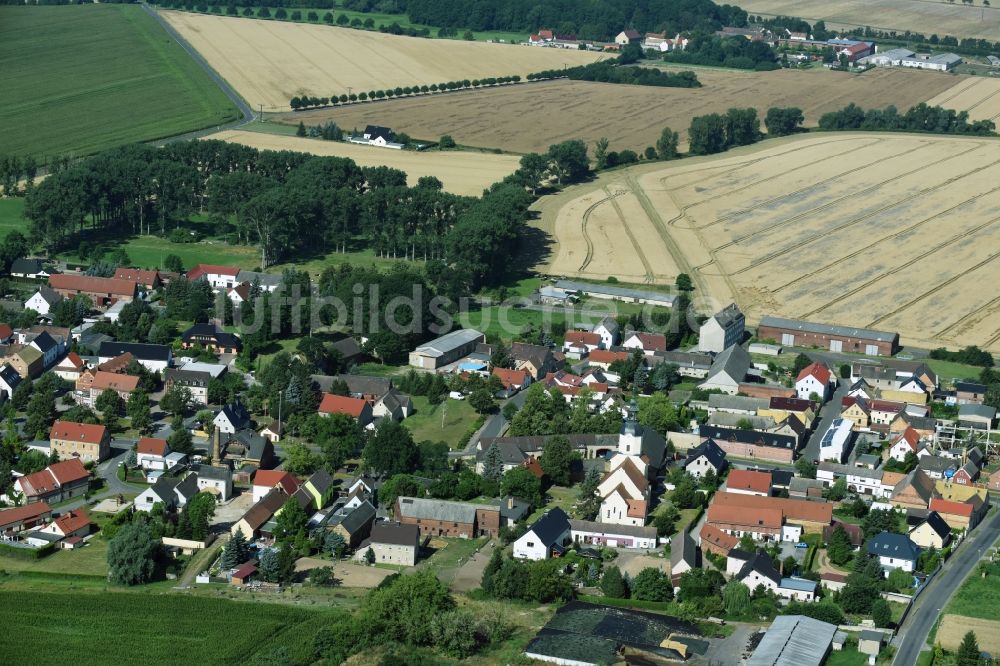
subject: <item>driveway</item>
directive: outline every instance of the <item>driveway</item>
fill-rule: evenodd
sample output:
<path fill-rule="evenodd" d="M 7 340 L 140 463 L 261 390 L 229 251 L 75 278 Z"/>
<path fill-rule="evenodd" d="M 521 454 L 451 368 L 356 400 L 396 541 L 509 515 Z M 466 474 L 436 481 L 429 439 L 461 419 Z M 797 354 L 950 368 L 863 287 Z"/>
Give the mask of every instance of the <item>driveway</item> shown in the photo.
<path fill-rule="evenodd" d="M 483 573 L 492 555 L 493 551 L 497 546 L 498 542 L 494 541 L 479 550 L 456 571 L 451 583 L 451 589 L 455 592 L 466 592 L 480 587 Z"/>
<path fill-rule="evenodd" d="M 334 571 L 334 575 L 340 585 L 344 587 L 361 588 L 373 588 L 380 584 L 385 578 L 395 573 L 393 570 L 367 566 L 351 562 L 326 560 L 308 557 L 299 559 L 296 563 L 295 571 L 300 572 L 322 567 L 331 567 Z"/>
<path fill-rule="evenodd" d="M 476 447 L 481 439 L 500 436 L 508 423 L 502 413 L 502 409 L 508 402 L 516 405 L 519 409 L 523 406 L 527 396 L 527 390 L 522 390 L 506 401 L 500 404 L 498 412 L 490 416 L 479 431 L 472 436 L 463 450 L 449 452 L 448 456 L 453 459 L 467 457 L 475 457 Z"/>
<path fill-rule="evenodd" d="M 733 634 L 721 640 L 709 640 L 709 648 L 705 655 L 693 659 L 691 663 L 713 665 L 718 664 L 733 665 L 742 663 L 742 658 L 747 646 L 747 641 L 752 634 L 763 629 L 756 625 L 741 623 L 730 623 L 734 628 Z"/>
<path fill-rule="evenodd" d="M 820 444 L 823 436 L 832 424 L 833 420 L 839 416 L 841 399 L 846 396 L 850 388 L 849 380 L 839 380 L 837 388 L 831 399 L 822 407 L 820 412 L 821 418 L 818 424 L 808 439 L 806 444 L 801 451 L 801 456 L 810 461 L 820 458 Z M 836 372 L 836 366 L 833 371 Z"/>

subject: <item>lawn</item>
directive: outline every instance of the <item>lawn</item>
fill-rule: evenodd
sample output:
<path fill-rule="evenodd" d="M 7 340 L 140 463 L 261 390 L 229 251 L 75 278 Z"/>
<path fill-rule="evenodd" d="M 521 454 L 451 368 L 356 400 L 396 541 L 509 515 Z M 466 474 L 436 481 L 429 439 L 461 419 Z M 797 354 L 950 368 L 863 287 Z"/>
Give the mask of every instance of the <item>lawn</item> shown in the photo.
<path fill-rule="evenodd" d="M 484 537 L 473 539 L 436 537 L 432 539 L 431 544 L 434 549 L 433 553 L 418 566 L 423 569 L 428 569 L 432 571 L 441 579 L 447 582 L 451 580 L 457 570 L 463 564 L 488 540 Z"/>
<path fill-rule="evenodd" d="M 997 616 L 997 610 L 1000 606 L 1000 565 L 993 564 L 989 566 L 989 575 L 985 578 L 981 577 L 978 568 L 973 569 L 949 602 L 944 612 L 968 617 L 995 620 Z"/>
<path fill-rule="evenodd" d="M 938 376 L 939 382 L 950 385 L 954 380 L 977 379 L 982 371 L 981 367 L 968 365 L 951 361 L 926 358 L 920 360 L 926 363 Z"/>
<path fill-rule="evenodd" d="M 23 217 L 24 202 L 24 198 L 0 198 L 0 239 L 4 238 L 11 231 L 16 229 L 27 235 L 26 223 Z"/>
<path fill-rule="evenodd" d="M 166 595 L 137 592 L 75 590 L 71 592 L 11 591 L 5 589 L 0 594 L 4 604 L 7 629 L 0 640 L 0 648 L 7 663 L 57 663 L 58 655 L 73 654 L 76 664 L 175 663 L 181 654 L 188 664 L 249 663 L 258 655 L 269 655 L 278 647 L 288 649 L 288 661 L 295 663 L 311 661 L 313 639 L 319 628 L 336 617 L 331 611 L 171 594 Z M 49 655 L 39 654 L 38 645 L 58 645 L 59 649 Z M 110 637 L 124 637 L 127 632 L 128 640 L 109 640 Z"/>
<path fill-rule="evenodd" d="M 549 497 L 549 501 L 544 506 L 537 508 L 533 514 L 527 519 L 526 523 L 530 525 L 545 512 L 553 508 L 558 507 L 570 515 L 573 516 L 572 507 L 577 501 L 579 494 L 579 489 L 559 486 L 553 486 L 548 489 L 546 493 Z"/>
<path fill-rule="evenodd" d="M 412 396 L 414 412 L 401 423 L 408 429 L 416 442 L 427 441 L 444 441 L 453 449 L 459 449 L 465 446 L 464 436 L 479 417 L 467 402 L 448 399 L 436 406 L 431 406 L 425 396 Z"/>
<path fill-rule="evenodd" d="M 38 560 L 26 560 L 0 555 L 0 570 L 11 572 L 48 573 L 55 574 L 68 574 L 80 576 L 98 576 L 103 581 L 107 573 L 106 563 L 108 542 L 99 534 L 92 537 L 88 544 L 79 549 L 67 550 L 58 550 L 51 555 Z"/>
<path fill-rule="evenodd" d="M 484 333 L 489 337 L 496 335 L 508 341 L 533 330 L 546 329 L 551 330 L 553 324 L 564 324 L 566 329 L 572 329 L 577 323 L 590 324 L 596 323 L 601 317 L 578 314 L 572 310 L 545 312 L 532 309 L 507 306 L 491 306 L 476 310 L 470 310 L 462 313 L 456 318 L 464 328 L 473 328 Z M 553 338 L 561 337 L 553 334 Z"/>
<path fill-rule="evenodd" d="M 826 661 L 824 662 L 826 666 L 861 666 L 868 663 L 868 656 L 857 651 L 856 646 L 851 646 L 839 651 L 831 651 Z"/>
<path fill-rule="evenodd" d="M 41 161 L 47 156 L 88 154 L 125 143 L 158 139 L 236 120 L 238 111 L 194 60 L 138 5 L 93 4 L 77 6 L 0 6 L 0 62 L 4 62 L 4 104 L 0 111 L 0 136 L 4 137 L 3 151 L 9 154 L 32 154 Z"/>

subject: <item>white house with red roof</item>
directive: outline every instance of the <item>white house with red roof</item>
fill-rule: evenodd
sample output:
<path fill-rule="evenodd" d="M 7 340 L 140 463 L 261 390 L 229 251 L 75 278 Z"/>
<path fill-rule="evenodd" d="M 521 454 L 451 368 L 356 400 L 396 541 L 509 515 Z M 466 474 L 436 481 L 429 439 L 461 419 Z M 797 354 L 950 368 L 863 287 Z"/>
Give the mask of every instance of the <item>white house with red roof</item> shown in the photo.
<path fill-rule="evenodd" d="M 189 281 L 193 282 L 200 279 L 205 279 L 213 289 L 229 289 L 234 287 L 238 284 L 237 277 L 240 271 L 238 267 L 206 264 L 198 264 L 189 271 L 186 276 Z"/>
<path fill-rule="evenodd" d="M 916 430 L 911 426 L 907 426 L 905 430 L 894 438 L 889 448 L 889 457 L 894 460 L 901 462 L 905 459 L 907 454 L 911 452 L 916 455 L 923 448 L 920 443 L 920 437 Z"/>
<path fill-rule="evenodd" d="M 801 399 L 809 399 L 814 394 L 819 396 L 821 402 L 825 402 L 829 397 L 832 386 L 837 383 L 832 372 L 825 364 L 814 362 L 802 370 L 796 379 L 795 388 L 797 396 Z"/>
<path fill-rule="evenodd" d="M 38 531 L 44 534 L 54 535 L 64 540 L 74 537 L 84 537 L 89 535 L 91 521 L 88 513 L 83 509 L 69 511 L 56 518 L 50 523 Z"/>
<path fill-rule="evenodd" d="M 732 469 L 726 480 L 725 488 L 728 492 L 735 493 L 762 496 L 770 496 L 772 481 L 772 476 L 770 472 L 752 470 Z"/>
<path fill-rule="evenodd" d="M 40 502 L 55 503 L 85 494 L 89 487 L 89 473 L 79 458 L 72 458 L 64 461 L 55 463 L 38 472 L 20 477 L 14 481 L 14 493 L 23 497 L 27 503 Z"/>
<path fill-rule="evenodd" d="M 651 356 L 657 351 L 666 351 L 667 345 L 666 336 L 661 334 L 638 332 L 633 332 L 627 336 L 622 345 L 625 349 L 638 349 L 643 351 L 645 355 Z"/>
<path fill-rule="evenodd" d="M 531 380 L 530 376 L 525 370 L 515 370 L 504 368 L 498 368 L 494 367 L 492 371 L 492 375 L 498 378 L 507 392 L 513 393 L 527 388 Z"/>
<path fill-rule="evenodd" d="M 280 470 L 259 470 L 254 474 L 252 490 L 252 501 L 255 504 L 265 497 L 273 488 L 280 488 L 286 495 L 290 497 L 298 490 L 300 485 L 297 479 L 293 475 L 288 472 Z"/>
<path fill-rule="evenodd" d="M 562 351 L 572 358 L 578 359 L 601 346 L 602 342 L 601 335 L 595 332 L 576 330 L 572 330 L 565 333 Z"/>
<path fill-rule="evenodd" d="M 82 372 L 86 367 L 86 362 L 75 352 L 71 351 L 53 367 L 53 371 L 57 376 L 68 381 L 75 382 L 78 380 Z"/>
<path fill-rule="evenodd" d="M 322 416 L 330 416 L 334 414 L 346 414 L 352 417 L 365 427 L 370 426 L 373 422 L 373 414 L 371 405 L 366 400 L 357 398 L 336 395 L 327 393 L 323 396 L 317 412 Z"/>
<path fill-rule="evenodd" d="M 162 471 L 167 471 L 184 462 L 186 455 L 180 452 L 171 452 L 167 440 L 160 438 L 145 437 L 138 440 L 136 447 L 137 466 L 145 470 Z"/>

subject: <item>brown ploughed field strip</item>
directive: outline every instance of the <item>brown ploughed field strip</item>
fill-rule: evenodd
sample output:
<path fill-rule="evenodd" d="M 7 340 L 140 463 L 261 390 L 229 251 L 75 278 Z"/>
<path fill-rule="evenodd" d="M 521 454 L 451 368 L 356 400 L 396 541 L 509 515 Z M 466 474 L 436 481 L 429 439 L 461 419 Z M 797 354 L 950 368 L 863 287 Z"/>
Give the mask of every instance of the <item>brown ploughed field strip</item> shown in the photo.
<path fill-rule="evenodd" d="M 953 652 L 957 651 L 965 634 L 970 630 L 975 632 L 980 649 L 993 655 L 1000 653 L 1000 621 L 969 617 L 952 614 L 945 614 L 942 619 L 936 635 L 936 639 L 944 649 Z"/>
<path fill-rule="evenodd" d="M 751 14 L 795 16 L 809 21 L 824 20 L 828 28 L 848 28 L 869 26 L 883 30 L 901 32 L 910 31 L 929 35 L 981 38 L 1000 41 L 1000 8 L 981 6 L 980 2 L 967 6 L 960 2 L 949 3 L 942 0 L 879 0 L 873 3 L 862 0 L 839 0 L 835 3 L 821 0 L 742 0 L 739 6 Z"/>
<path fill-rule="evenodd" d="M 995 139 L 896 134 L 824 133 L 771 141 L 715 157 L 645 165 L 613 172 L 540 201 L 541 225 L 555 240 L 547 265 L 537 267 L 547 274 L 601 279 L 611 276 L 637 282 L 670 283 L 679 271 L 692 274 L 705 311 L 736 301 L 753 321 L 767 313 L 822 322 L 899 331 L 906 344 L 928 346 L 976 344 L 1000 352 L 1000 299 L 992 288 L 1000 279 L 1000 141 Z"/>
<path fill-rule="evenodd" d="M 992 120 L 1000 126 L 1000 80 L 993 78 L 983 78 L 976 77 L 965 79 L 927 101 L 929 105 L 936 106 L 968 112 L 971 119 L 976 120 Z"/>
<path fill-rule="evenodd" d="M 290 97 L 307 94 L 319 97 L 355 93 L 389 88 L 440 83 L 456 80 L 527 74 L 541 70 L 586 64 L 609 56 L 593 52 L 452 40 L 416 38 L 321 25 L 206 15 L 183 12 L 163 11 L 162 15 L 256 110 L 262 103 L 265 110 L 288 110 Z"/>
<path fill-rule="evenodd" d="M 386 166 L 406 171 L 411 187 L 422 176 L 434 176 L 441 180 L 445 190 L 459 195 L 480 196 L 483 190 L 516 170 L 520 159 L 515 156 L 454 151 L 444 152 L 433 151 L 427 152 L 406 151 L 345 143 L 237 130 L 225 130 L 204 138 L 229 141 L 264 150 L 288 150 L 319 155 L 350 158 L 361 166 Z"/>
<path fill-rule="evenodd" d="M 856 100 L 867 108 L 894 105 L 902 111 L 965 80 L 926 72 L 880 69 L 857 76 L 822 70 L 783 70 L 772 72 L 749 72 L 701 68 L 695 70 L 704 87 L 695 89 L 663 88 L 559 80 L 346 106 L 284 115 L 274 120 L 291 124 L 317 125 L 330 120 L 347 129 L 378 123 L 423 139 L 434 139 L 449 133 L 459 144 L 521 152 L 544 152 L 552 143 L 579 138 L 591 144 L 602 136 L 609 138 L 612 150 L 630 149 L 639 151 L 654 143 L 665 125 L 681 133 L 682 149 L 686 143 L 686 132 L 693 117 L 736 107 L 754 106 L 762 119 L 768 107 L 794 106 L 803 109 L 807 125 L 815 125 L 821 115 Z"/>

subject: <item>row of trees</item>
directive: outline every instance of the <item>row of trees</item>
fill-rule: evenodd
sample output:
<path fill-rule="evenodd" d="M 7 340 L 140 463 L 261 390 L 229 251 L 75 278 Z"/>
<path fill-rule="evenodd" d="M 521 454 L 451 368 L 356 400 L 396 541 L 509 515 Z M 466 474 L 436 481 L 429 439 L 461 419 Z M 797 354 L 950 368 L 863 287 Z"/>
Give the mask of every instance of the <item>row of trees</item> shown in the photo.
<path fill-rule="evenodd" d="M 741 36 L 723 37 L 709 33 L 700 33 L 693 36 L 683 50 L 676 50 L 664 54 L 663 59 L 668 62 L 684 64 L 721 66 L 742 69 L 761 71 L 775 70 L 780 68 L 775 51 L 771 46 L 761 41 L 752 41 Z"/>
<path fill-rule="evenodd" d="M 295 111 L 312 108 L 382 99 L 465 89 L 494 86 L 520 82 L 521 78 L 518 74 L 513 76 L 491 77 L 480 79 L 453 81 L 437 84 L 397 87 L 357 93 L 334 95 L 329 97 L 303 96 L 295 96 L 290 99 L 290 108 Z"/>
<path fill-rule="evenodd" d="M 761 139 L 760 124 L 755 108 L 731 108 L 724 114 L 715 113 L 693 118 L 689 130 L 689 152 L 693 155 L 705 155 L 719 153 L 733 147 L 753 144 Z"/>
<path fill-rule="evenodd" d="M 562 69 L 545 70 L 527 75 L 528 81 L 561 78 L 567 78 L 573 80 L 591 81 L 635 85 L 665 87 L 694 88 L 702 86 L 694 72 L 688 71 L 674 73 L 654 68 L 618 65 L 605 61 Z"/>
<path fill-rule="evenodd" d="M 849 104 L 841 110 L 829 112 L 820 117 L 819 129 L 836 131 L 845 130 L 892 131 L 925 132 L 943 134 L 990 136 L 994 135 L 995 125 L 992 120 L 975 120 L 970 123 L 968 112 L 927 105 L 922 102 L 901 114 L 893 105 L 881 110 L 875 109 L 865 110 L 853 103 Z"/>

